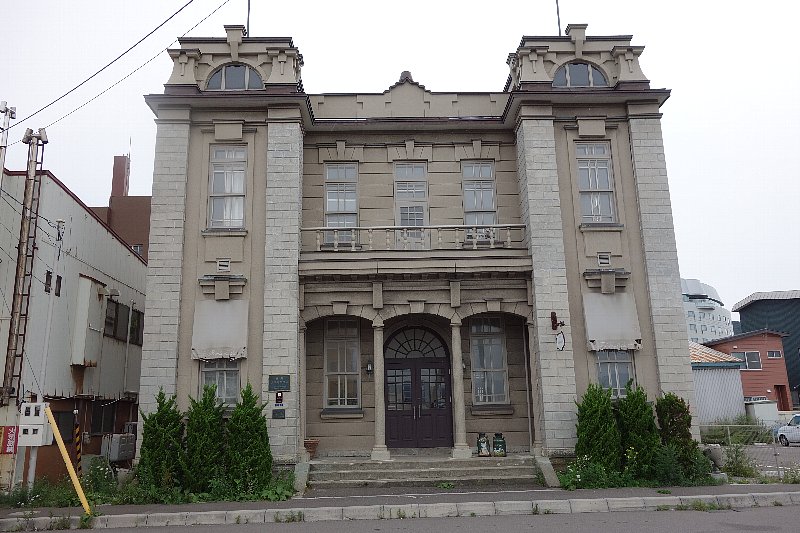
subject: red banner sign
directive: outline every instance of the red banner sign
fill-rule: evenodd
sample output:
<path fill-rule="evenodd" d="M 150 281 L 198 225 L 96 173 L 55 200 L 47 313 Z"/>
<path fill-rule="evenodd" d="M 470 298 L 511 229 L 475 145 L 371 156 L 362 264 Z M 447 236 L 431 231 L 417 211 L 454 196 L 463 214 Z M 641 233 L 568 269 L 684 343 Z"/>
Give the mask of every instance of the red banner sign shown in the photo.
<path fill-rule="evenodd" d="M 0 454 L 14 454 L 17 450 L 18 430 L 18 426 L 2 426 L 2 447 L 0 450 Z"/>

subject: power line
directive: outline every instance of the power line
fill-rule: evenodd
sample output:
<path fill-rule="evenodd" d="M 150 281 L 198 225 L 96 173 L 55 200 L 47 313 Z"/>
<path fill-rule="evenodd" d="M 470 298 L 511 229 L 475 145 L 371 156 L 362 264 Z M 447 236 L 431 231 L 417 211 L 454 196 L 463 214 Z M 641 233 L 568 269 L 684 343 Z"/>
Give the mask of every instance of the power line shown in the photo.
<path fill-rule="evenodd" d="M 8 201 L 8 197 L 12 199 L 20 205 L 23 205 L 17 199 L 7 193 L 1 197 L 17 214 L 22 215 L 22 212 L 19 210 L 12 204 Z M 37 230 L 41 231 L 45 235 L 52 241 L 52 239 L 57 237 L 49 233 L 42 227 L 37 224 Z M 36 217 L 44 220 L 53 228 L 53 223 L 48 219 L 41 215 L 36 214 Z"/>
<path fill-rule="evenodd" d="M 190 0 L 169 17 L 127 49 L 83 81 L 59 97 L 27 116 L 23 118 L 7 129 L 10 129 L 15 127 L 43 111 L 64 98 L 82 86 L 105 70 L 128 53 L 163 26 L 183 10 L 191 4 L 194 0 Z"/>
<path fill-rule="evenodd" d="M 161 56 L 162 53 L 168 50 L 174 44 L 179 40 L 175 39 L 166 47 L 129 73 L 102 91 L 79 106 L 58 118 L 44 127 L 48 128 L 52 126 L 88 105 L 130 77 L 150 63 Z M 183 33 L 179 38 L 183 37 L 200 25 L 232 0 L 224 0 L 219 6 L 193 26 Z M 9 145 L 13 146 L 21 142 L 21 139 Z"/>

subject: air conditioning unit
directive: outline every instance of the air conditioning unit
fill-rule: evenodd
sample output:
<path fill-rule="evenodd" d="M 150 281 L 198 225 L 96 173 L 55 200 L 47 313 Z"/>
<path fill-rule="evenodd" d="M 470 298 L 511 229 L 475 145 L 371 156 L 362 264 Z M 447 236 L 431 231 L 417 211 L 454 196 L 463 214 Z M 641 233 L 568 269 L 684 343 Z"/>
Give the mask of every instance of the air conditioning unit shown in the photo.
<path fill-rule="evenodd" d="M 101 455 L 106 456 L 109 462 L 116 462 L 129 460 L 133 459 L 135 454 L 136 438 L 135 434 L 129 433 L 121 433 L 117 434 L 107 434 L 103 436 L 101 447 Z"/>

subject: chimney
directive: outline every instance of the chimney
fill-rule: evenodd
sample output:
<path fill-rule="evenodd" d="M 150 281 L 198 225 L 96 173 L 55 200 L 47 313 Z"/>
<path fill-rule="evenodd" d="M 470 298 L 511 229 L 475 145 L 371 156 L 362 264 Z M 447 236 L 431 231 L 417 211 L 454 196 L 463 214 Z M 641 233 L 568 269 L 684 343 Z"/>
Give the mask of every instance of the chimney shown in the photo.
<path fill-rule="evenodd" d="M 122 155 L 120 156 L 114 156 L 111 197 L 127 196 L 129 188 L 130 158 L 128 155 Z"/>

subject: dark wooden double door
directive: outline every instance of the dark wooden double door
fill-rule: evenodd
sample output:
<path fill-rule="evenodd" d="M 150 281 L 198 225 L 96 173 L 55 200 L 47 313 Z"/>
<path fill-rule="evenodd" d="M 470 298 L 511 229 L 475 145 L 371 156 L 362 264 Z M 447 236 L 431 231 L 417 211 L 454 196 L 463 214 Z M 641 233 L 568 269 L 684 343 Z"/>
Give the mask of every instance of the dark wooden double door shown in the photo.
<path fill-rule="evenodd" d="M 385 363 L 386 438 L 388 448 L 410 448 L 449 447 L 453 445 L 452 415 L 449 360 L 441 358 L 387 359 Z"/>

